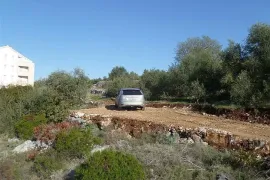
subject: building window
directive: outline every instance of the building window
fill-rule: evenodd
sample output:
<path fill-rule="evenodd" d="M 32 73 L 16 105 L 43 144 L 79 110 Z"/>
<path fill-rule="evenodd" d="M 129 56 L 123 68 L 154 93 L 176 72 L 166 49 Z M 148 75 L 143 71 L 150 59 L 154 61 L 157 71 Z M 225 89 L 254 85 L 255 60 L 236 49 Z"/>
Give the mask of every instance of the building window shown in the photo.
<path fill-rule="evenodd" d="M 28 72 L 29 71 L 29 67 L 25 66 L 19 66 L 19 71 L 22 72 Z"/>
<path fill-rule="evenodd" d="M 28 76 L 18 76 L 18 80 L 20 85 L 24 85 L 28 84 Z"/>

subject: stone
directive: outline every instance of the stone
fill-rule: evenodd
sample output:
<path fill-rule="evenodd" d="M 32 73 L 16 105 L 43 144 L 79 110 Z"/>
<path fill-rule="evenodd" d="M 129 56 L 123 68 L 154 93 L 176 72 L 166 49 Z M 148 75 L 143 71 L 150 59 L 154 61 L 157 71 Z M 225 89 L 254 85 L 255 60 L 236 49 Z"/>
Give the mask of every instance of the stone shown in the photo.
<path fill-rule="evenodd" d="M 180 138 L 179 141 L 179 143 L 186 144 L 188 141 L 188 139 L 186 138 Z"/>
<path fill-rule="evenodd" d="M 52 142 L 48 144 L 45 143 L 38 140 L 39 141 L 35 141 L 36 148 L 47 149 L 49 148 L 52 143 Z"/>
<path fill-rule="evenodd" d="M 8 143 L 13 143 L 21 141 L 17 138 L 10 138 L 12 139 L 8 139 Z"/>
<path fill-rule="evenodd" d="M 98 128 L 103 129 L 105 127 L 109 126 L 111 123 L 112 118 L 108 117 L 102 117 L 102 120 L 99 121 L 98 124 L 100 127 Z"/>
<path fill-rule="evenodd" d="M 216 180 L 229 180 L 227 176 L 223 174 L 217 174 L 216 176 Z"/>
<path fill-rule="evenodd" d="M 194 144 L 194 141 L 190 138 L 188 138 L 187 141 L 188 144 Z"/>
<path fill-rule="evenodd" d="M 74 117 L 79 118 L 81 118 L 86 114 L 81 112 L 76 112 L 74 116 Z"/>
<path fill-rule="evenodd" d="M 91 154 L 92 154 L 96 152 L 100 152 L 104 151 L 104 150 L 109 148 L 110 146 L 109 145 L 101 146 L 98 145 L 94 146 L 95 147 L 91 150 Z"/>
<path fill-rule="evenodd" d="M 128 141 L 124 140 L 119 140 L 118 142 L 117 140 L 116 147 L 123 149 L 122 148 L 128 149 L 132 149 L 132 147 L 130 146 Z"/>
<path fill-rule="evenodd" d="M 208 146 L 208 143 L 203 141 L 202 143 L 204 146 Z"/>
<path fill-rule="evenodd" d="M 13 152 L 18 153 L 26 152 L 28 151 L 36 148 L 36 143 L 34 141 L 28 140 L 23 143 L 19 145 L 13 149 Z"/>
<path fill-rule="evenodd" d="M 191 136 L 192 140 L 196 143 L 201 143 L 202 142 L 201 137 L 196 134 L 192 134 Z"/>
<path fill-rule="evenodd" d="M 201 128 L 200 126 L 199 131 L 206 134 L 207 132 L 206 128 L 202 127 Z"/>
<path fill-rule="evenodd" d="M 77 117 L 71 117 L 70 116 L 69 121 L 73 122 L 77 122 L 81 124 L 85 124 L 87 121 L 81 118 Z"/>
<path fill-rule="evenodd" d="M 50 148 L 52 144 L 52 142 L 46 143 L 39 141 L 34 141 L 28 140 L 23 143 L 19 145 L 13 149 L 13 152 L 17 153 L 21 153 L 29 151 L 35 149 L 44 149 L 42 150 Z"/>

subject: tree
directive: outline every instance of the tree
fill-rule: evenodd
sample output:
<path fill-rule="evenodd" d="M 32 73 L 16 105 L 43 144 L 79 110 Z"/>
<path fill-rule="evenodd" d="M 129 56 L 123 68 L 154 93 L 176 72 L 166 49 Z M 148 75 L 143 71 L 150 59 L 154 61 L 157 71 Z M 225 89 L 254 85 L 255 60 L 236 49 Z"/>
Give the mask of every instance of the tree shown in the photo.
<path fill-rule="evenodd" d="M 179 43 L 176 52 L 176 56 L 175 58 L 177 63 L 181 63 L 182 59 L 187 55 L 195 51 L 202 50 L 207 50 L 207 49 L 213 53 L 213 55 L 217 55 L 219 54 L 221 49 L 221 45 L 215 40 L 214 40 L 207 36 L 203 36 L 200 38 L 201 37 L 190 38 L 188 39 L 184 42 Z"/>
<path fill-rule="evenodd" d="M 211 50 L 207 49 L 202 50 L 194 51 L 185 56 L 182 60 L 181 64 L 179 64 L 179 70 L 181 74 L 183 77 L 185 86 L 191 87 L 191 82 L 198 80 L 201 84 L 202 83 L 209 98 L 215 98 L 218 94 L 221 89 L 221 85 L 220 80 L 222 76 L 221 62 L 220 57 L 217 56 L 212 54 Z M 189 89 L 191 88 L 186 88 Z"/>
<path fill-rule="evenodd" d="M 118 77 L 114 79 L 115 80 L 109 82 L 108 85 L 106 95 L 110 97 L 115 97 L 117 93 L 118 93 L 121 88 L 138 88 L 139 86 L 139 85 L 137 81 L 132 81 L 128 76 L 124 76 L 122 77 Z"/>
<path fill-rule="evenodd" d="M 85 75 L 84 71 L 78 68 L 75 68 L 73 72 L 69 73 L 65 71 L 58 71 L 51 73 L 46 81 L 46 85 L 50 88 L 48 89 L 56 91 L 58 95 L 57 95 L 60 100 L 65 101 L 72 106 L 76 105 L 80 105 L 85 100 L 87 93 L 88 90 L 91 84 L 91 82 L 89 78 Z"/>
<path fill-rule="evenodd" d="M 132 81 L 133 80 L 139 80 L 140 76 L 136 73 L 132 71 L 129 73 L 129 76 Z"/>
<path fill-rule="evenodd" d="M 179 64 L 175 63 L 169 67 L 168 74 L 168 94 L 171 96 L 175 97 L 179 97 L 188 96 L 188 86 L 187 84 L 188 80 L 188 76 L 182 72 L 181 67 Z"/>
<path fill-rule="evenodd" d="M 243 51 L 240 44 L 230 40 L 229 43 L 229 45 L 222 53 L 223 66 L 224 70 L 226 73 L 228 72 L 232 73 L 235 77 L 240 73 L 242 68 L 241 64 L 244 59 L 243 55 Z"/>
<path fill-rule="evenodd" d="M 128 76 L 129 74 L 125 68 L 121 66 L 117 66 L 113 68 L 109 74 L 109 79 L 112 80 L 113 80 L 120 77 Z"/>
<path fill-rule="evenodd" d="M 95 84 L 102 80 L 101 78 L 95 78 L 97 79 L 92 79 L 92 84 Z"/>
<path fill-rule="evenodd" d="M 231 87 L 236 78 L 239 74 L 241 71 L 243 67 L 243 63 L 245 59 L 244 55 L 243 50 L 240 44 L 235 42 L 231 40 L 229 40 L 229 44 L 227 48 L 226 49 L 222 51 L 221 55 L 222 59 L 222 70 L 223 76 L 221 79 L 221 83 L 223 92 L 222 99 L 224 100 L 228 100 L 230 99 L 230 95 Z"/>
<path fill-rule="evenodd" d="M 247 55 L 249 60 L 245 63 L 245 65 L 250 75 L 251 75 L 252 81 L 255 85 L 257 90 L 264 94 L 264 99 L 265 101 L 269 101 L 269 97 L 267 93 L 265 92 L 268 92 L 267 87 L 269 87 L 270 83 L 270 25 L 261 23 L 257 23 L 251 27 L 249 34 L 247 38 L 247 43 L 245 47 Z"/>
<path fill-rule="evenodd" d="M 165 71 L 153 69 L 149 70 L 144 70 L 144 72 L 141 77 L 141 87 L 143 90 L 147 99 L 156 100 L 160 99 L 161 95 L 163 95 L 163 93 L 167 91 L 168 84 L 167 83 L 168 81 L 167 76 L 167 72 Z"/>
<path fill-rule="evenodd" d="M 193 82 L 198 80 L 201 86 L 205 88 L 205 91 L 209 98 L 213 98 L 217 97 L 220 93 L 221 89 L 221 85 L 220 80 L 222 76 L 221 55 L 221 46 L 217 41 L 210 38 L 206 36 L 202 36 L 204 37 L 190 38 L 183 42 L 179 43 L 177 48 L 175 62 L 169 69 L 170 75 L 169 79 L 173 80 L 171 86 L 175 86 L 173 87 L 178 89 L 173 92 L 181 95 L 187 96 L 190 94 L 189 91 Z"/>
<path fill-rule="evenodd" d="M 199 103 L 199 101 L 205 98 L 206 92 L 203 84 L 202 84 L 197 80 L 192 82 L 191 83 L 190 89 L 189 93 L 192 98 L 196 100 L 197 103 Z"/>
<path fill-rule="evenodd" d="M 254 57 L 254 58 L 260 62 L 261 62 L 264 67 L 263 69 L 265 70 L 269 70 L 266 72 L 270 72 L 269 68 L 270 66 L 270 25 L 259 23 L 254 25 L 253 25 L 250 30 L 247 40 L 246 49 L 249 55 Z"/>
<path fill-rule="evenodd" d="M 242 71 L 236 79 L 236 81 L 232 84 L 231 95 L 232 100 L 237 104 L 241 105 L 246 106 L 256 105 L 257 98 L 259 94 L 254 93 L 254 87 L 248 74 L 247 71 Z"/>

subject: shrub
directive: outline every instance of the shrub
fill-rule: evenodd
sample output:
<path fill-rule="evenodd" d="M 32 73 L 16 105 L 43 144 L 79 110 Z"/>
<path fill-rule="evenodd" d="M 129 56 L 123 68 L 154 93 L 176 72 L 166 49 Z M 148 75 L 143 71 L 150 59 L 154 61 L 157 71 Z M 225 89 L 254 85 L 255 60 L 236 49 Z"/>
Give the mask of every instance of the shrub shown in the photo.
<path fill-rule="evenodd" d="M 159 100 L 164 93 L 165 91 L 166 93 L 168 89 L 167 89 L 169 80 L 167 74 L 167 72 L 162 70 L 150 69 L 152 70 L 144 70 L 143 74 L 142 74 L 140 83 L 141 87 L 144 92 L 145 96 L 147 100 Z"/>
<path fill-rule="evenodd" d="M 122 76 L 124 77 L 119 77 L 115 78 L 111 81 L 109 82 L 107 86 L 107 90 L 106 95 L 109 97 L 115 97 L 121 88 L 137 88 L 139 85 L 137 81 L 133 80 L 132 80 L 127 76 Z"/>
<path fill-rule="evenodd" d="M 47 123 L 47 120 L 44 114 L 40 114 L 38 115 L 27 115 L 23 116 L 23 118 L 15 124 L 15 131 L 18 137 L 25 139 L 31 139 L 33 137 L 34 129 L 35 127 L 40 125 L 43 124 Z"/>
<path fill-rule="evenodd" d="M 68 130 L 75 127 L 79 127 L 79 124 L 75 122 L 66 122 L 67 121 L 58 123 L 43 124 L 34 128 L 34 137 L 35 139 L 45 143 L 49 143 L 55 141 L 57 134 L 61 131 Z"/>
<path fill-rule="evenodd" d="M 81 105 L 86 98 L 87 92 L 91 84 L 90 80 L 85 74 L 83 70 L 78 68 L 75 68 L 73 72 L 69 73 L 65 71 L 58 71 L 51 73 L 46 81 L 46 85 L 51 89 L 57 92 L 58 98 L 67 103 L 68 105 L 73 106 Z"/>
<path fill-rule="evenodd" d="M 50 91 L 46 92 L 47 97 L 46 98 L 44 101 L 44 105 L 45 105 L 43 109 L 46 115 L 50 122 L 62 122 L 67 117 L 69 112 L 68 111 L 71 107 L 70 103 L 62 97 L 61 96 L 59 93 L 54 90 L 48 90 Z"/>
<path fill-rule="evenodd" d="M 38 176 L 42 176 L 44 178 L 49 178 L 52 173 L 53 172 L 59 170 L 63 167 L 63 163 L 62 165 L 61 160 L 58 156 L 57 153 L 53 151 L 50 151 L 43 154 L 38 155 L 35 159 L 34 162 L 32 169 Z"/>
<path fill-rule="evenodd" d="M 206 91 L 203 84 L 202 84 L 197 80 L 192 82 L 191 81 L 190 91 L 190 95 L 191 95 L 193 99 L 195 99 L 198 104 L 199 101 L 200 100 L 204 99 L 206 95 Z"/>
<path fill-rule="evenodd" d="M 92 135 L 91 130 L 89 129 L 85 129 L 73 128 L 71 129 L 66 131 L 62 131 L 57 135 L 55 143 L 55 148 L 57 152 L 70 157 L 77 158 L 81 158 L 86 155 L 90 154 L 90 152 L 92 148 L 95 143 L 98 143 L 98 139 Z"/>
<path fill-rule="evenodd" d="M 256 154 L 251 152 L 242 150 L 237 150 L 239 151 L 232 151 L 230 156 L 224 159 L 224 162 L 230 164 L 231 167 L 236 168 L 240 168 L 238 167 L 245 168 L 252 168 L 260 170 L 261 167 L 259 166 L 262 164 L 262 160 L 258 160 Z"/>
<path fill-rule="evenodd" d="M 236 79 L 236 81 L 232 84 L 231 93 L 230 91 L 231 97 L 231 99 L 237 104 L 242 105 L 247 107 L 255 104 L 259 102 L 259 93 L 255 93 L 254 87 L 252 83 L 252 81 L 247 71 L 242 71 L 238 76 Z"/>
<path fill-rule="evenodd" d="M 87 161 L 87 162 L 76 168 L 75 173 L 75 178 L 78 179 L 89 179 L 90 176 L 92 180 L 107 179 L 119 179 L 140 180 L 145 179 L 145 174 L 144 170 L 142 166 L 139 162 L 134 156 L 120 152 L 110 150 L 106 150 L 102 152 L 97 152 L 92 155 Z"/>
<path fill-rule="evenodd" d="M 14 163 L 12 161 L 8 160 L 1 162 L 0 163 L 0 179 L 4 179 L 11 180 L 15 178 L 14 170 L 13 165 L 14 167 Z"/>
<path fill-rule="evenodd" d="M 14 135 L 14 127 L 15 123 L 19 120 L 26 111 L 25 108 L 25 102 L 27 98 L 27 94 L 31 93 L 32 91 L 32 87 L 27 86 L 21 87 L 23 86 L 11 86 L 7 88 L 0 88 L 0 115 L 1 113 L 0 120 L 0 132 L 11 135 Z"/>

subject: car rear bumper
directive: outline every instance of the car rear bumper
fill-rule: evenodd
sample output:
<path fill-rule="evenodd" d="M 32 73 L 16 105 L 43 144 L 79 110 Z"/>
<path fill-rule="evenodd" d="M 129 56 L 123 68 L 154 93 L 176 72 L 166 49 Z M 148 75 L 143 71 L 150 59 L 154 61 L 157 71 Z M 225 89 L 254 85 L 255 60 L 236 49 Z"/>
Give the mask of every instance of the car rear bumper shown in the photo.
<path fill-rule="evenodd" d="M 118 105 L 121 107 L 143 107 L 146 105 L 142 102 L 122 102 Z"/>

